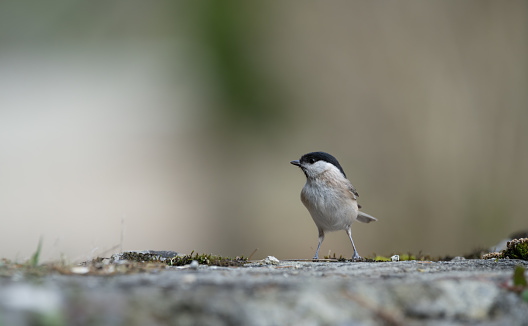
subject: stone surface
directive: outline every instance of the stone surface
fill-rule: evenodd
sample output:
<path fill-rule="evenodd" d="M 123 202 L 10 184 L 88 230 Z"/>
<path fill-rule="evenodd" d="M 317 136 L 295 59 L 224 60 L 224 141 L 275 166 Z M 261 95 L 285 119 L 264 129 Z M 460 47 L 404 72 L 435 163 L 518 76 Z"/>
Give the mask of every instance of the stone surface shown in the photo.
<path fill-rule="evenodd" d="M 444 262 L 430 262 L 408 261 L 376 263 L 355 262 L 351 263 L 298 261 L 280 261 L 277 266 L 256 262 L 240 268 L 199 266 L 195 268 L 170 268 L 128 275 L 105 276 L 52 274 L 35 279 L 19 275 L 0 278 L 0 325 L 318 325 L 464 325 L 468 324 L 491 325 L 528 325 L 528 304 L 517 295 L 503 287 L 511 279 L 515 265 L 528 266 L 527 261 L 507 260 L 468 260 Z"/>

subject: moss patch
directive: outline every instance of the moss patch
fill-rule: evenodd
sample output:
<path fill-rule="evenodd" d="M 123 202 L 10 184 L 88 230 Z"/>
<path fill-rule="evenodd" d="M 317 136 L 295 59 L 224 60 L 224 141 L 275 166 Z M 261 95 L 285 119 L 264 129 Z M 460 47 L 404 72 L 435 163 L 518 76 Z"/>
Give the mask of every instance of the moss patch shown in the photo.
<path fill-rule="evenodd" d="M 484 259 L 515 259 L 528 260 L 528 238 L 522 238 L 520 239 L 514 239 L 508 242 L 507 243 L 507 248 L 499 253 L 491 253 L 487 254 L 482 257 Z"/>
<path fill-rule="evenodd" d="M 504 258 L 517 259 L 528 260 L 528 238 L 522 238 L 520 239 L 514 239 L 510 241 L 507 243 L 507 247 L 502 253 L 504 257 Z"/>

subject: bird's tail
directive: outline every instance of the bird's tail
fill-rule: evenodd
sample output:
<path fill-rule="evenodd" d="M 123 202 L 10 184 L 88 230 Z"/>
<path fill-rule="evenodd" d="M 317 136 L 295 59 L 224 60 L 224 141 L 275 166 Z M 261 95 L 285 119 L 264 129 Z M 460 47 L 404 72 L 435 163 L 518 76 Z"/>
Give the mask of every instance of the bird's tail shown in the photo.
<path fill-rule="evenodd" d="M 377 221 L 377 219 L 370 215 L 363 212 L 359 211 L 356 220 L 363 223 L 369 223 L 375 221 Z"/>

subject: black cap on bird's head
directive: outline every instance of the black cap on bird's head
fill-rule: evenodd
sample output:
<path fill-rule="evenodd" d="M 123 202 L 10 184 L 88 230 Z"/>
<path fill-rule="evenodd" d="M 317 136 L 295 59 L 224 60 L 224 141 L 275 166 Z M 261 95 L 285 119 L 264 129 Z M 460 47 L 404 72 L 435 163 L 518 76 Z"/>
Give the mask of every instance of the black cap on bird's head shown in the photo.
<path fill-rule="evenodd" d="M 320 152 L 314 152 L 308 153 L 304 155 L 298 160 L 291 161 L 290 163 L 294 165 L 298 166 L 302 169 L 304 164 L 313 164 L 319 161 L 324 161 L 329 163 L 337 167 L 346 179 L 346 175 L 343 169 L 335 157 L 325 152 L 318 151 Z"/>

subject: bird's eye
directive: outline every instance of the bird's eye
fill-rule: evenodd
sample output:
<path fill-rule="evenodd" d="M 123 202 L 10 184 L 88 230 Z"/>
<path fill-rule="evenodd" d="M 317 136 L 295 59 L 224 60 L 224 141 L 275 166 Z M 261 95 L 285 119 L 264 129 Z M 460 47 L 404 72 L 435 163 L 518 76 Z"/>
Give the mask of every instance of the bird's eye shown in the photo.
<path fill-rule="evenodd" d="M 310 165 L 311 164 L 315 163 L 315 159 L 314 158 L 310 158 L 309 161 Z"/>

